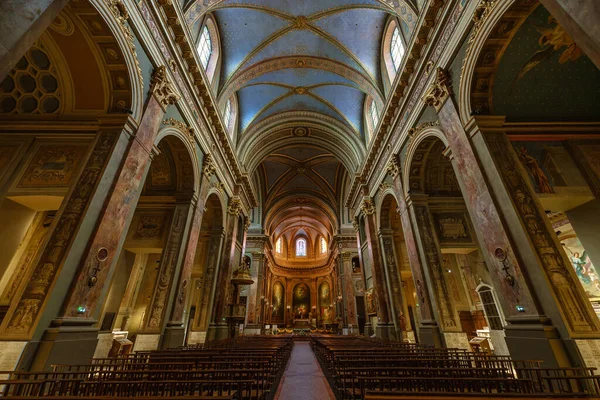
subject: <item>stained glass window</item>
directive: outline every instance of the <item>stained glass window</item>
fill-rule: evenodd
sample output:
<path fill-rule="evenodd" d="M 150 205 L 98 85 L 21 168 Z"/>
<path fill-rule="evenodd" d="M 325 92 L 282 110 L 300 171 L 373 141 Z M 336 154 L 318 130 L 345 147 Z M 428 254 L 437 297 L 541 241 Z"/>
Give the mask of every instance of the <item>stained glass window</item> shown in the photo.
<path fill-rule="evenodd" d="M 212 51 L 212 43 L 210 35 L 208 28 L 204 26 L 199 42 L 198 47 L 198 51 L 201 63 L 204 69 L 206 70 Z"/>
<path fill-rule="evenodd" d="M 320 249 L 321 253 L 325 253 L 327 250 L 327 244 L 326 240 L 322 237 L 321 236 L 320 245 Z"/>
<path fill-rule="evenodd" d="M 390 50 L 393 64 L 396 72 L 400 66 L 400 64 L 405 52 L 405 49 L 401 39 L 398 27 L 397 26 L 394 30 L 392 37 Z"/>
<path fill-rule="evenodd" d="M 306 256 L 306 241 L 304 238 L 300 238 L 296 240 L 296 256 Z"/>
<path fill-rule="evenodd" d="M 282 239 L 281 237 L 277 239 L 276 244 L 276 252 L 281 254 L 282 252 Z"/>

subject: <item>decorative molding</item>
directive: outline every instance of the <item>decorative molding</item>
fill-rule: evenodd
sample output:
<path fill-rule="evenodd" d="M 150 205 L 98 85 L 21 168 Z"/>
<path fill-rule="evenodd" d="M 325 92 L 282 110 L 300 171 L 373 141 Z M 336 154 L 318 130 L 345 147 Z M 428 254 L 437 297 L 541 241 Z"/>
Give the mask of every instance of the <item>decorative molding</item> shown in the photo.
<path fill-rule="evenodd" d="M 387 166 L 387 171 L 390 176 L 394 179 L 399 176 L 400 172 L 400 163 L 399 156 L 395 154 L 390 158 L 390 160 Z"/>
<path fill-rule="evenodd" d="M 352 225 L 355 231 L 358 232 L 359 230 L 359 225 L 358 218 L 355 217 L 352 221 Z"/>
<path fill-rule="evenodd" d="M 214 176 L 216 172 L 216 168 L 215 166 L 211 155 L 210 154 L 206 154 L 204 158 L 202 170 L 202 174 L 208 179 L 210 179 L 213 174 Z M 220 186 L 219 189 L 221 189 Z"/>
<path fill-rule="evenodd" d="M 143 87 L 143 75 L 142 71 L 137 55 L 136 48 L 134 40 L 134 36 L 129 27 L 127 21 L 129 18 L 129 14 L 122 0 L 106 0 L 106 3 L 118 22 L 121 29 L 127 41 L 127 44 L 131 51 L 135 64 L 140 81 Z"/>
<path fill-rule="evenodd" d="M 426 104 L 435 108 L 438 113 L 448 99 L 452 93 L 450 81 L 450 76 L 447 71 L 439 67 L 436 70 L 436 74 L 435 79 L 425 94 L 423 100 Z"/>
<path fill-rule="evenodd" d="M 169 118 L 162 121 L 164 125 L 169 125 L 174 127 L 180 130 L 184 133 L 186 134 L 186 136 L 190 143 L 195 143 L 195 140 L 194 129 L 185 123 L 176 119 L 172 117 Z"/>
<path fill-rule="evenodd" d="M 371 215 L 375 214 L 376 209 L 373 201 L 372 198 L 368 197 L 364 197 L 360 208 L 363 213 L 368 216 Z"/>
<path fill-rule="evenodd" d="M 229 215 L 236 216 L 236 217 L 240 215 L 242 211 L 242 207 L 241 200 L 238 196 L 234 196 L 231 200 L 227 211 Z"/>
<path fill-rule="evenodd" d="M 151 84 L 150 91 L 159 103 L 164 112 L 168 106 L 176 103 L 180 97 L 175 91 L 175 87 L 169 80 L 166 67 L 163 65 L 158 67 L 153 71 L 150 84 Z"/>

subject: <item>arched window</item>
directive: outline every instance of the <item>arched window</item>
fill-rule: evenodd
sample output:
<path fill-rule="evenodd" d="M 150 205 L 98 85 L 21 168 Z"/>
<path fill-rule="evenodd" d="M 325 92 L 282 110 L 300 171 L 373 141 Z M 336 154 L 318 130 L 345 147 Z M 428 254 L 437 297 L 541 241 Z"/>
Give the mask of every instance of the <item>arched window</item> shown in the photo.
<path fill-rule="evenodd" d="M 391 41 L 390 50 L 391 55 L 395 71 L 397 71 L 400 66 L 402 59 L 404 55 L 405 51 L 404 45 L 401 39 L 398 26 L 396 26 L 393 33 Z"/>
<path fill-rule="evenodd" d="M 227 128 L 229 128 L 231 117 L 232 108 L 231 105 L 231 101 L 232 100 L 228 99 L 225 107 L 223 119 L 224 125 Z"/>
<path fill-rule="evenodd" d="M 306 239 L 302 238 L 298 238 L 296 241 L 296 256 L 306 256 L 307 254 L 307 246 Z"/>
<path fill-rule="evenodd" d="M 503 317 L 497 305 L 496 298 L 492 287 L 484 284 L 480 284 L 476 289 L 480 297 L 486 319 L 487 319 L 490 330 L 502 330 L 504 325 L 503 321 Z"/>
<path fill-rule="evenodd" d="M 276 252 L 280 254 L 282 253 L 282 239 L 281 237 L 277 239 L 276 244 Z"/>
<path fill-rule="evenodd" d="M 212 43 L 209 31 L 207 26 L 204 26 L 200 38 L 197 50 L 199 55 L 202 66 L 206 71 L 212 52 Z"/>
<path fill-rule="evenodd" d="M 327 250 L 327 240 L 326 242 L 325 238 L 321 237 L 320 242 L 320 251 L 321 253 L 325 253 Z"/>
<path fill-rule="evenodd" d="M 376 128 L 379 120 L 379 117 L 377 107 L 375 101 L 372 99 L 370 103 L 369 109 L 369 113 L 372 123 L 372 128 L 373 132 Z"/>

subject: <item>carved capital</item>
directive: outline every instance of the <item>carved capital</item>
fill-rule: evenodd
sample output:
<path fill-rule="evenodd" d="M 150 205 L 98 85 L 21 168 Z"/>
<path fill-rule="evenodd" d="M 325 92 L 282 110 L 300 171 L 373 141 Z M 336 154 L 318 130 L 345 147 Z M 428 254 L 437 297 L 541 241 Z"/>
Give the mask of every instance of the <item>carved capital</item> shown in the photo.
<path fill-rule="evenodd" d="M 244 217 L 244 231 L 246 232 L 248 231 L 251 224 L 250 218 L 248 217 Z"/>
<path fill-rule="evenodd" d="M 372 198 L 368 197 L 364 197 L 361 206 L 361 211 L 366 215 L 373 215 L 375 212 L 375 207 Z"/>
<path fill-rule="evenodd" d="M 174 87 L 168 78 L 165 65 L 164 65 L 154 69 L 151 79 L 150 91 L 159 103 L 164 112 L 168 106 L 174 104 L 179 100 L 180 96 L 175 91 Z"/>
<path fill-rule="evenodd" d="M 435 108 L 438 112 L 448 99 L 452 92 L 451 90 L 450 77 L 447 71 L 439 67 L 436 70 L 436 76 L 434 81 L 428 90 L 423 98 L 423 100 L 426 104 Z"/>
<path fill-rule="evenodd" d="M 212 175 L 214 175 L 216 171 L 216 167 L 215 166 L 211 155 L 207 154 L 204 159 L 203 163 L 202 172 L 204 176 L 208 179 L 210 179 Z"/>
<path fill-rule="evenodd" d="M 358 232 L 359 228 L 359 225 L 358 218 L 355 217 L 352 222 L 352 223 L 354 230 Z"/>
<path fill-rule="evenodd" d="M 399 156 L 395 154 L 393 154 L 387 166 L 387 171 L 390 176 L 395 179 L 399 174 L 400 172 L 400 165 Z"/>
<path fill-rule="evenodd" d="M 183 122 L 176 119 L 172 117 L 163 120 L 163 124 L 172 126 L 180 130 L 185 133 L 188 140 L 192 143 L 194 143 L 194 130 L 188 125 Z"/>
<path fill-rule="evenodd" d="M 240 198 L 236 196 L 231 199 L 228 209 L 228 214 L 234 216 L 239 216 L 242 211 L 242 207 Z"/>

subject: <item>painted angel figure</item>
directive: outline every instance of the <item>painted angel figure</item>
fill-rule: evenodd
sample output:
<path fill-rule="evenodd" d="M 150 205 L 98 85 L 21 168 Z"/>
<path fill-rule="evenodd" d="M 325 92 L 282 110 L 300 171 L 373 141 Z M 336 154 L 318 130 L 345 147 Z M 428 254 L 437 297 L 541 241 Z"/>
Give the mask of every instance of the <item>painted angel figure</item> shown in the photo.
<path fill-rule="evenodd" d="M 574 252 L 571 258 L 572 263 L 577 275 L 582 282 L 586 284 L 592 284 L 592 279 L 588 275 L 588 269 L 586 261 L 587 257 L 585 250 L 584 250 L 582 255 L 578 252 Z"/>

